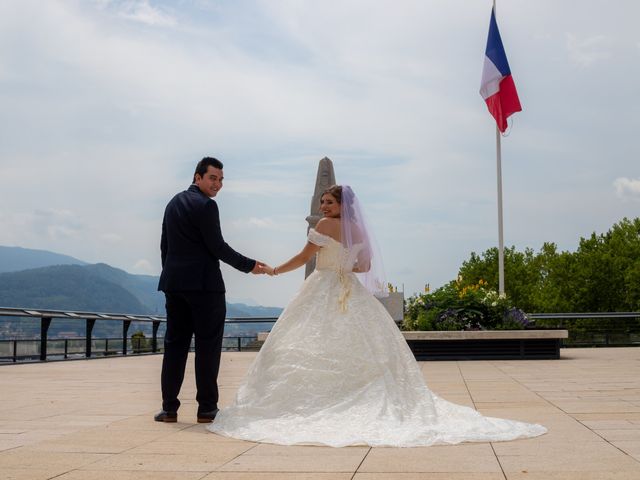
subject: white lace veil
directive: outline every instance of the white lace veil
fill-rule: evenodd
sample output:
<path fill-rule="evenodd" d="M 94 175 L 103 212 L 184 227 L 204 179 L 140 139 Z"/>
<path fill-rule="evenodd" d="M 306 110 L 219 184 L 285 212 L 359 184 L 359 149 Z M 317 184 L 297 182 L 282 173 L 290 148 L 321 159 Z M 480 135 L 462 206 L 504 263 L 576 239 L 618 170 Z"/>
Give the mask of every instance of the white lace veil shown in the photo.
<path fill-rule="evenodd" d="M 385 297 L 389 295 L 386 286 L 382 258 L 374 235 L 367 222 L 359 201 L 349 185 L 342 185 L 341 212 L 341 236 L 343 246 L 351 251 L 354 245 L 363 244 L 358 251 L 357 260 L 354 266 L 354 270 L 359 270 L 356 274 L 367 290 L 378 297 Z"/>

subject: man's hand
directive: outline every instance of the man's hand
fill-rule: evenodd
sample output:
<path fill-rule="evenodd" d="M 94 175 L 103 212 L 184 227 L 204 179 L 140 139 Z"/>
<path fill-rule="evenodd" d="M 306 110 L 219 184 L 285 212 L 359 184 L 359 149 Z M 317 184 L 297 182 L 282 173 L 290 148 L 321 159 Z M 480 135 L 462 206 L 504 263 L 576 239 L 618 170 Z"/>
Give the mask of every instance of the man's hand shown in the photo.
<path fill-rule="evenodd" d="M 267 264 L 259 261 L 256 261 L 255 265 L 252 271 L 250 272 L 253 274 L 267 274 L 272 275 L 273 270 L 274 269 Z"/>

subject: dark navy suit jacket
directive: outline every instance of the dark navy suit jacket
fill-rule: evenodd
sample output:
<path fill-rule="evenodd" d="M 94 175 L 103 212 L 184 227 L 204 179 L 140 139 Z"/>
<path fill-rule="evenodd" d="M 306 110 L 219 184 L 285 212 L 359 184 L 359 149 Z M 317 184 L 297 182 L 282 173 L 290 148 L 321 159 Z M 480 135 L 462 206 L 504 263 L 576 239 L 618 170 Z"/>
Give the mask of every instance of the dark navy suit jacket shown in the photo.
<path fill-rule="evenodd" d="M 209 291 L 216 292 L 226 292 L 220 268 L 220 260 L 241 271 L 248 273 L 254 268 L 256 261 L 246 257 L 235 251 L 224 241 L 220 227 L 219 212 L 216 202 L 201 192 L 197 185 L 192 184 L 187 190 L 179 193 L 169 202 L 165 210 L 162 227 L 161 248 L 162 269 L 158 289 L 165 292 Z"/>

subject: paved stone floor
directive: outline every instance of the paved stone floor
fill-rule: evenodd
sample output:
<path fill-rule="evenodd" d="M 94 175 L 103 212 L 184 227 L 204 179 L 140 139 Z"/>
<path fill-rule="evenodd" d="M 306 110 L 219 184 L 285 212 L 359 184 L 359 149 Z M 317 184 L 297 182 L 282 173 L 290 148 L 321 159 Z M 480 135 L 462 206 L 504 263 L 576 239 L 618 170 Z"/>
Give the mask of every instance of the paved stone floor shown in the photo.
<path fill-rule="evenodd" d="M 211 434 L 195 422 L 193 368 L 190 358 L 178 424 L 160 424 L 151 420 L 160 405 L 159 386 L 160 356 L 149 356 L 0 366 L 0 479 L 56 479 L 66 480 L 131 479 L 217 479 L 401 480 L 471 480 L 528 479 L 545 480 L 640 479 L 640 348 L 564 349 L 561 360 L 519 361 L 420 362 L 430 388 L 448 400 L 474 407 L 486 415 L 543 423 L 550 432 L 539 438 L 515 441 L 415 448 L 322 447 L 308 446 L 288 447 L 239 441 Z M 221 404 L 229 402 L 255 353 L 224 353 L 221 371 Z"/>

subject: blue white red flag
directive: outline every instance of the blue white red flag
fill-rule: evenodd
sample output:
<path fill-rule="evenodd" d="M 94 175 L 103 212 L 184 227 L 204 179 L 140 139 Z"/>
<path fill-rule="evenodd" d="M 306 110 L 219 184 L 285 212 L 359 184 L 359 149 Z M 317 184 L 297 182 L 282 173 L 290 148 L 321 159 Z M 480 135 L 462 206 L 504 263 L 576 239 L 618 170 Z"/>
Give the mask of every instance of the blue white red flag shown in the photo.
<path fill-rule="evenodd" d="M 480 90 L 481 95 L 485 101 L 489 111 L 494 118 L 500 131 L 504 132 L 507 127 L 507 118 L 514 113 L 522 110 L 497 25 L 494 9 L 492 9 Z"/>

